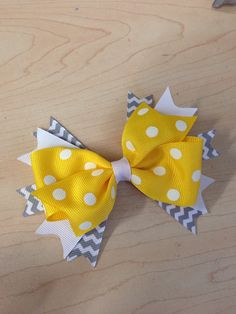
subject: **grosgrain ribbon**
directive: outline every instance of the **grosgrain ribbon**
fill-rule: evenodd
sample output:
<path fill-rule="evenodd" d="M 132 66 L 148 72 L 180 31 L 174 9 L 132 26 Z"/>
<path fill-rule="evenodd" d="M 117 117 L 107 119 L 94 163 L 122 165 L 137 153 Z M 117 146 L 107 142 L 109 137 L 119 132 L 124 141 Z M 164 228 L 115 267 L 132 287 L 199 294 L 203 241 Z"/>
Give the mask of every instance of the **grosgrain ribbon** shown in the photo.
<path fill-rule="evenodd" d="M 164 115 L 149 107 L 146 103 L 142 103 L 126 123 L 122 138 L 122 146 L 124 159 L 120 161 L 111 163 L 97 154 L 87 149 L 81 149 L 58 147 L 48 148 L 36 151 L 31 154 L 31 159 L 37 190 L 31 193 L 43 202 L 45 208 L 47 220 L 54 221 L 68 219 L 75 234 L 79 236 L 93 229 L 107 218 L 113 208 L 116 196 L 117 182 L 124 179 L 130 180 L 133 185 L 147 196 L 155 200 L 180 206 L 192 206 L 196 201 L 200 183 L 202 147 L 202 140 L 197 137 L 191 137 L 187 135 L 197 117 L 172 116 Z M 129 164 L 130 166 L 131 178 L 129 172 Z"/>
<path fill-rule="evenodd" d="M 116 180 L 117 184 L 121 181 L 130 181 L 131 179 L 131 168 L 128 160 L 124 157 L 119 160 L 111 162 L 113 170 Z"/>

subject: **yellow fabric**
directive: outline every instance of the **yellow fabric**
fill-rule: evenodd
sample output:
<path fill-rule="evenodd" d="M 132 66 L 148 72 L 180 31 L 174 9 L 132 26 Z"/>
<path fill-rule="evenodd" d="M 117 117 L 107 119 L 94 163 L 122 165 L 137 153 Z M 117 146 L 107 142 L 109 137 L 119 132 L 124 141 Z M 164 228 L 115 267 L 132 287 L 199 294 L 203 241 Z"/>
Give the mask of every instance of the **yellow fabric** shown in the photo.
<path fill-rule="evenodd" d="M 133 113 L 125 126 L 122 137 L 123 156 L 129 161 L 132 175 L 131 182 L 142 192 L 147 196 L 155 200 L 180 206 L 192 206 L 196 201 L 200 183 L 202 152 L 202 140 L 197 137 L 192 137 L 187 135 L 197 117 L 185 117 L 162 115 L 143 102 Z M 68 219 L 74 232 L 78 236 L 90 231 L 107 218 L 114 205 L 117 187 L 111 163 L 95 153 L 86 149 L 78 149 L 59 147 L 37 150 L 30 155 L 37 189 L 32 194 L 41 200 L 46 210 L 46 219 L 50 221 Z"/>

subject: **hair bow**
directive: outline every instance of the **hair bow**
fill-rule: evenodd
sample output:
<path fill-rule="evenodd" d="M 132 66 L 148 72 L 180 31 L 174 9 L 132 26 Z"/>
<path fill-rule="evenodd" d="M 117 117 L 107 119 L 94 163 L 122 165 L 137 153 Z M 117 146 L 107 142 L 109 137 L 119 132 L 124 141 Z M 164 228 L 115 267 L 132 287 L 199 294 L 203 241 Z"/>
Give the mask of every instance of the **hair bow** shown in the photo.
<path fill-rule="evenodd" d="M 54 222 L 67 221 L 67 229 L 73 228 L 74 240 L 72 247 L 84 237 L 99 230 L 109 215 L 114 205 L 117 192 L 117 184 L 121 181 L 129 181 L 146 196 L 158 202 L 161 207 L 170 205 L 174 208 L 184 209 L 188 208 L 193 209 L 195 204 L 202 201 L 200 193 L 201 186 L 202 153 L 207 144 L 204 136 L 187 136 L 196 120 L 196 116 L 180 114 L 172 109 L 172 114 L 167 114 L 169 110 L 158 110 L 158 106 L 153 109 L 145 99 L 136 103 L 131 113 L 128 101 L 128 119 L 125 125 L 122 136 L 122 145 L 123 157 L 119 160 L 110 162 L 96 153 L 83 147 L 80 142 L 64 146 L 63 140 L 55 142 L 49 137 L 45 135 L 46 131 L 39 129 L 37 134 L 38 142 L 38 149 L 32 152 L 30 156 L 36 186 L 30 191 L 32 196 L 41 203 L 48 222 Z M 133 95 L 130 99 L 137 97 Z M 67 255 L 71 252 L 68 250 Z"/>

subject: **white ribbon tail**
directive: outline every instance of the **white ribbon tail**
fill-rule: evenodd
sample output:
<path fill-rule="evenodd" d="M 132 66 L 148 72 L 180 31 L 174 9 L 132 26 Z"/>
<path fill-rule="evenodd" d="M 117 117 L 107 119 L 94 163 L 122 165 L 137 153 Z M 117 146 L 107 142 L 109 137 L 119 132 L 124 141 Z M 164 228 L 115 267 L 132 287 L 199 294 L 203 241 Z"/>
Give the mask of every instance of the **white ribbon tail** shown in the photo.
<path fill-rule="evenodd" d="M 198 109 L 196 108 L 185 108 L 176 106 L 172 97 L 169 86 L 167 87 L 165 91 L 155 106 L 154 109 L 163 114 L 169 115 L 184 116 L 192 116 L 196 113 Z"/>
<path fill-rule="evenodd" d="M 70 225 L 68 220 L 63 220 L 50 222 L 45 220 L 39 227 L 36 231 L 36 234 L 41 235 L 55 235 L 59 237 L 60 238 L 63 249 L 63 254 L 64 258 L 66 258 L 80 240 L 83 237 L 77 237 L 74 233 Z"/>

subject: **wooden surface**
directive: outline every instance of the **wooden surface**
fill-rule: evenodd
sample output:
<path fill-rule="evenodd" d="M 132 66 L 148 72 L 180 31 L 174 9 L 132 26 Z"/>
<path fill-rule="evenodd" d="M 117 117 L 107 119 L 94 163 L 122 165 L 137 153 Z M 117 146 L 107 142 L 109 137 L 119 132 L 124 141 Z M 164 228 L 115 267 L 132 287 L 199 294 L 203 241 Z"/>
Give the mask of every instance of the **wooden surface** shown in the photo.
<path fill-rule="evenodd" d="M 236 7 L 225 7 L 220 10 L 211 9 L 211 1 L 202 0 L 138 1 L 77 1 L 65 0 L 31 1 L 1 0 L 0 5 L 0 115 L 1 119 L 0 220 L 0 314 L 39 313 L 128 314 L 196 314 L 236 314 L 236 215 L 235 204 L 236 106 Z M 16 161 L 17 156 L 31 150 L 36 145 L 32 133 L 38 126 L 47 128 L 51 114 L 64 124 L 90 148 L 112 161 L 121 157 L 120 138 L 125 121 L 127 89 L 142 97 L 152 93 L 158 99 L 168 84 L 171 88 L 177 104 L 185 106 L 195 104 L 199 107 L 199 119 L 194 129 L 195 133 L 215 128 L 219 131 L 214 144 L 222 153 L 221 157 L 204 163 L 204 173 L 218 180 L 205 194 L 206 203 L 210 209 L 210 214 L 199 219 L 198 224 L 199 235 L 195 237 L 178 224 L 153 202 L 142 195 L 129 184 L 120 184 L 117 203 L 110 217 L 103 244 L 103 251 L 97 267 L 94 271 L 83 257 L 69 263 L 63 260 L 59 240 L 53 237 L 39 237 L 33 233 L 43 220 L 43 215 L 27 218 L 21 217 L 25 202 L 15 192 L 16 188 L 32 183 L 32 174 L 30 168 Z"/>

